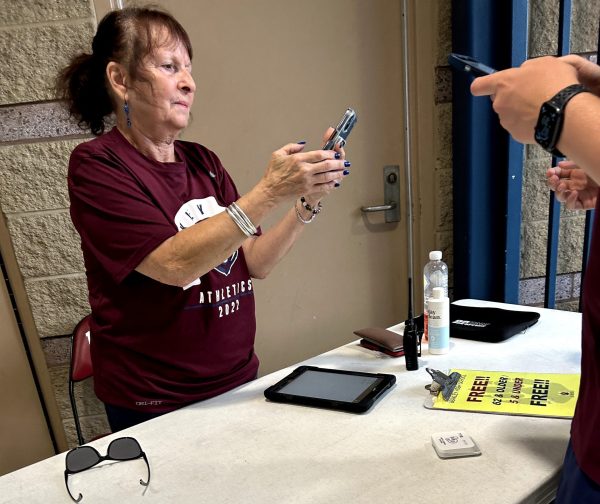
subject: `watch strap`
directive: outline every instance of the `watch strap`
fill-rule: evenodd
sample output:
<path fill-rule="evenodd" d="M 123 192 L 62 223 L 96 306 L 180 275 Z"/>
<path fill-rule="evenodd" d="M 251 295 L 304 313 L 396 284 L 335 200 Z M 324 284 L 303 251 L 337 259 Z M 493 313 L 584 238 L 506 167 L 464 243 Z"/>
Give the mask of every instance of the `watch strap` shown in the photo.
<path fill-rule="evenodd" d="M 567 104 L 573 97 L 582 92 L 590 92 L 587 88 L 581 84 L 573 84 L 564 88 L 546 102 L 557 108 L 562 117 L 564 113 L 564 110 Z M 549 152 L 555 157 L 565 157 L 563 153 L 559 151 L 556 145 L 559 139 L 563 124 L 562 118 L 555 126 L 559 129 L 556 133 L 554 142 L 547 145 L 540 144 L 545 150 Z"/>
<path fill-rule="evenodd" d="M 566 87 L 560 91 L 549 100 L 548 101 L 563 109 L 570 99 L 579 93 L 583 92 L 588 91 L 586 87 L 580 84 L 573 84 Z"/>

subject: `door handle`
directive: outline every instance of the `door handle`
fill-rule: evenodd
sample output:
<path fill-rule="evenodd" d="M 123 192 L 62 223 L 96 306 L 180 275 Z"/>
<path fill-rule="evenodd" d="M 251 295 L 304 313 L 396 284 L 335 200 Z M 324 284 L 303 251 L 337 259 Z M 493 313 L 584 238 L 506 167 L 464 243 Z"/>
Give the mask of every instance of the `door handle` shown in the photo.
<path fill-rule="evenodd" d="M 400 219 L 400 213 L 399 202 L 400 198 L 399 183 L 399 165 L 390 165 L 384 166 L 383 173 L 384 195 L 385 204 L 370 206 L 361 206 L 361 212 L 366 213 L 381 212 L 385 212 L 385 222 L 388 223 L 398 222 Z"/>
<path fill-rule="evenodd" d="M 361 207 L 361 211 L 365 213 L 374 212 L 378 212 L 383 211 L 392 210 L 396 208 L 396 203 L 392 201 L 390 204 L 379 205 L 375 206 L 365 206 Z"/>

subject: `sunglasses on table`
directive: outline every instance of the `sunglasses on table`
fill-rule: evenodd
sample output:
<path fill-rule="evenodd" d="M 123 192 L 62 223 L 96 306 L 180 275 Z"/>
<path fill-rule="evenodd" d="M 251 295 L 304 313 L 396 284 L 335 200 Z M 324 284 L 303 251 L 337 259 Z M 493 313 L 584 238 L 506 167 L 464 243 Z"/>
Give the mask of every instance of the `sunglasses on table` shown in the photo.
<path fill-rule="evenodd" d="M 148 473 L 147 481 L 139 480 L 140 484 L 144 486 L 148 486 L 150 479 L 150 469 L 148 460 L 137 440 L 130 437 L 122 437 L 114 440 L 109 444 L 106 456 L 101 456 L 97 450 L 90 446 L 83 446 L 77 447 L 69 451 L 66 456 L 65 482 L 68 493 L 74 502 L 80 502 L 83 497 L 80 492 L 76 499 L 69 488 L 68 481 L 69 474 L 75 474 L 91 468 L 103 461 L 109 460 L 116 461 L 125 461 L 143 458 L 146 464 Z"/>

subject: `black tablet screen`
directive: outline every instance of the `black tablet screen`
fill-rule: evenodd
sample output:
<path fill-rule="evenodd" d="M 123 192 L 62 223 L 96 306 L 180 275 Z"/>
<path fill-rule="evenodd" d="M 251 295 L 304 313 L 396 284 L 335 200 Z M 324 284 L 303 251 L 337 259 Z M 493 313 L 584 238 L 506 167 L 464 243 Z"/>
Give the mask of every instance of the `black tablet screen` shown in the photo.
<path fill-rule="evenodd" d="M 358 402 L 371 390 L 373 385 L 382 379 L 377 377 L 322 372 L 307 370 L 291 382 L 279 389 L 280 393 L 285 394 L 311 397 L 321 399 L 348 402 Z"/>

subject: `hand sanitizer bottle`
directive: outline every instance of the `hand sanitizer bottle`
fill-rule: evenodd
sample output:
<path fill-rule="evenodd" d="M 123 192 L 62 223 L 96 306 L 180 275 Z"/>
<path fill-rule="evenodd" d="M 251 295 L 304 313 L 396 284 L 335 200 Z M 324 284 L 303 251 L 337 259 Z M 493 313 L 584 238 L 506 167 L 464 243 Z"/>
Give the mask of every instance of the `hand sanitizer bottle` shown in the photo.
<path fill-rule="evenodd" d="M 449 299 L 445 294 L 443 287 L 435 287 L 428 301 L 428 316 L 429 338 L 429 353 L 434 354 L 446 354 L 449 350 L 449 332 L 450 328 L 449 305 Z"/>

